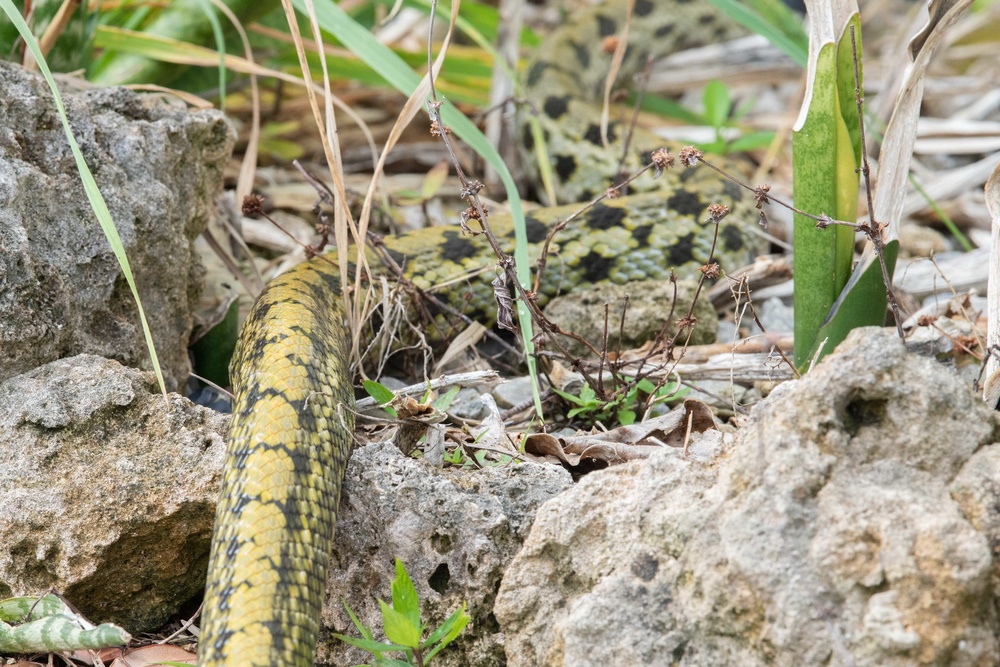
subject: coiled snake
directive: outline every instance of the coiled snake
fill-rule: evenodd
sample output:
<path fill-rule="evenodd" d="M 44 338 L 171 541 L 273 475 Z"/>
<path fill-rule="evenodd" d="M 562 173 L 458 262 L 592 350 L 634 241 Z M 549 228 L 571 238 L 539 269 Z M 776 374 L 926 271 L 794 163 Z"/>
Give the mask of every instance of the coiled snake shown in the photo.
<path fill-rule="evenodd" d="M 199 658 L 201 666 L 266 667 L 312 665 L 342 479 L 352 443 L 353 392 L 347 359 L 348 332 L 337 298 L 338 282 L 331 264 L 317 258 L 274 279 L 256 302 L 241 334 L 232 369 L 235 400 L 209 568 Z M 734 206 L 734 213 L 722 227 L 717 258 L 728 269 L 742 264 L 754 254 L 755 244 L 736 221 L 756 219 L 738 190 L 705 168 L 665 174 L 662 180 L 645 185 L 657 190 L 600 204 L 557 238 L 559 270 L 550 270 L 539 301 L 568 285 L 665 277 L 672 268 L 689 274 L 706 260 L 714 229 L 705 223 L 707 204 L 717 202 Z M 619 147 L 603 148 L 592 100 L 602 96 L 610 55 L 593 49 L 620 32 L 625 16 L 625 1 L 619 0 L 579 14 L 549 38 L 526 73 L 525 88 L 537 109 L 556 174 L 567 197 L 577 200 L 603 191 L 618 170 Z M 636 0 L 623 72 L 635 71 L 651 55 L 718 41 L 739 33 L 706 2 L 687 0 Z M 496 263 L 485 243 L 461 236 L 456 229 L 433 228 L 385 242 L 391 255 L 406 259 L 407 275 L 422 288 Z M 528 218 L 531 242 L 541 242 L 554 220 L 566 217 L 567 209 L 549 209 Z M 472 309 L 485 313 L 493 300 L 488 280 L 475 279 L 461 291 L 472 293 Z M 497 215 L 490 220 L 502 235 L 510 226 Z M 638 153 L 625 166 L 635 167 Z"/>

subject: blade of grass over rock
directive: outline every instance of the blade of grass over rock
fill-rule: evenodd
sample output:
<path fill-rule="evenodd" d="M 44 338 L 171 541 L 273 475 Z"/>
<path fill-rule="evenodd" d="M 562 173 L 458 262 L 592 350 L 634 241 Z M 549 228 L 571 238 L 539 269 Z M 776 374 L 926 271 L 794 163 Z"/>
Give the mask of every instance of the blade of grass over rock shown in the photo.
<path fill-rule="evenodd" d="M 850 22 L 860 26 L 856 2 L 849 0 L 807 2 L 810 12 L 810 58 L 806 93 L 793 136 L 793 185 L 795 206 L 802 211 L 849 222 L 856 219 L 859 184 L 860 149 L 856 108 L 854 104 L 854 71 L 847 27 Z M 854 229 L 834 224 L 825 229 L 816 229 L 816 220 L 796 213 L 794 225 L 794 364 L 802 369 L 819 341 L 818 332 L 849 277 L 853 256 Z"/>
<path fill-rule="evenodd" d="M 420 76 L 409 67 L 392 51 L 382 44 L 334 3 L 327 0 L 319 0 L 314 5 L 315 13 L 322 28 L 340 41 L 401 93 L 410 95 L 420 83 Z M 519 280 L 525 285 L 530 284 L 528 247 L 522 206 L 513 178 L 502 159 L 475 125 L 452 105 L 447 102 L 441 107 L 442 121 L 497 171 L 505 188 L 514 225 L 516 243 L 514 255 L 517 266 Z M 533 355 L 531 319 L 526 307 L 518 300 L 518 312 L 525 348 L 525 357 L 532 377 L 537 376 Z M 305 13 L 304 0 L 294 0 L 295 7 L 301 13 Z M 542 414 L 536 383 L 535 394 L 536 409 Z"/>
<path fill-rule="evenodd" d="M 162 393 L 166 396 L 166 390 L 154 343 L 123 244 L 101 193 L 74 137 L 60 93 L 34 38 L 11 0 L 0 0 L 0 7 L 16 27 L 36 60 L 38 66 L 52 92 L 57 111 L 77 166 L 82 183 L 92 209 L 104 233 L 124 275 L 134 298 L 149 353 L 152 366 Z"/>

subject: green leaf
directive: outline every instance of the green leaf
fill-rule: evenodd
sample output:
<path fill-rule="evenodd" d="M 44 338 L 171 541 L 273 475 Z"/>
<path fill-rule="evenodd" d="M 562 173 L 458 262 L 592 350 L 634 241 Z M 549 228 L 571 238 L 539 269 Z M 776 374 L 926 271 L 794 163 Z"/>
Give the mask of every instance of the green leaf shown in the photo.
<path fill-rule="evenodd" d="M 635 411 L 627 409 L 618 410 L 617 418 L 620 425 L 627 426 L 635 423 L 637 415 Z"/>
<path fill-rule="evenodd" d="M 577 396 L 561 390 L 553 388 L 552 390 L 554 393 L 568 401 L 577 405 L 584 405 L 585 401 L 581 398 Z"/>
<path fill-rule="evenodd" d="M 461 389 L 457 386 L 452 388 L 445 394 L 436 399 L 433 403 L 433 407 L 441 411 L 446 411 L 454 401 Z"/>
<path fill-rule="evenodd" d="M 464 602 L 461 607 L 448 618 L 428 639 L 424 646 L 429 646 L 438 641 L 440 635 L 440 643 L 436 646 L 425 656 L 424 661 L 428 662 L 442 649 L 454 640 L 468 624 L 472 618 L 465 612 L 466 606 Z"/>
<path fill-rule="evenodd" d="M 716 155 L 723 155 L 727 153 L 728 149 L 728 145 L 726 141 L 721 138 L 717 138 L 715 141 L 709 142 L 695 142 L 695 146 L 704 153 Z"/>
<path fill-rule="evenodd" d="M 379 600 L 383 620 L 385 636 L 392 642 L 407 647 L 418 647 L 420 643 L 420 629 L 418 625 L 414 625 L 407 616 L 395 610 L 383 601 Z"/>
<path fill-rule="evenodd" d="M 396 575 L 391 587 L 393 609 L 406 617 L 417 630 L 418 637 L 422 633 L 418 593 L 401 560 L 397 558 L 395 562 Z"/>
<path fill-rule="evenodd" d="M 406 661 L 393 658 L 379 658 L 375 660 L 373 667 L 412 667 L 413 663 L 410 661 Z"/>
<path fill-rule="evenodd" d="M 817 336 L 816 346 L 824 342 L 823 354 L 827 353 L 846 338 L 851 330 L 863 326 L 884 326 L 886 315 L 886 290 L 880 263 L 874 258 L 866 267 L 859 263 L 859 272 L 855 274 L 831 309 L 830 315 L 824 323 Z M 898 239 L 885 244 L 884 252 L 887 270 L 891 281 L 899 248 Z M 810 354 L 810 358 L 815 352 L 815 347 Z"/>
<path fill-rule="evenodd" d="M 706 125 L 706 120 L 702 116 L 692 111 L 676 101 L 653 94 L 645 94 L 639 107 L 644 111 L 670 118 L 692 125 Z M 634 95 L 628 102 L 634 104 Z"/>
<path fill-rule="evenodd" d="M 392 402 L 395 398 L 395 394 L 383 385 L 375 381 L 366 379 L 362 383 L 363 387 L 368 395 L 378 402 L 381 406 Z"/>
<path fill-rule="evenodd" d="M 385 643 L 363 638 L 357 638 L 335 633 L 334 636 L 344 642 L 361 649 L 374 653 L 386 651 L 400 651 L 407 650 L 409 647 L 402 645 L 390 643 Z"/>
<path fill-rule="evenodd" d="M 723 127 L 729 119 L 732 103 L 728 87 L 722 81 L 712 80 L 706 86 L 703 93 L 703 99 L 705 118 L 709 124 L 717 129 Z"/>
<path fill-rule="evenodd" d="M 458 626 L 458 632 L 468 623 L 469 617 L 465 612 L 466 605 L 464 602 L 461 607 L 454 612 L 450 617 L 437 628 L 429 634 L 427 638 L 421 645 L 423 647 L 431 646 L 453 632 L 457 635 L 456 626 Z"/>
<path fill-rule="evenodd" d="M 793 187 L 796 208 L 815 215 L 824 214 L 836 219 L 851 222 L 856 219 L 859 178 L 857 171 L 860 146 L 856 144 L 858 124 L 853 92 L 854 84 L 853 62 L 850 57 L 848 23 L 860 25 L 856 12 L 845 24 L 837 26 L 813 26 L 816 35 L 834 34 L 838 30 L 837 44 L 828 40 L 817 49 L 815 62 L 811 63 L 809 87 L 793 137 Z M 802 368 L 818 341 L 818 333 L 849 278 L 854 254 L 854 229 L 840 225 L 833 225 L 825 229 L 816 229 L 816 221 L 806 216 L 796 214 L 794 226 L 795 317 L 794 330 L 794 357 L 796 366 Z"/>
<path fill-rule="evenodd" d="M 656 385 L 652 381 L 647 378 L 644 378 L 637 383 L 636 387 L 647 394 L 653 394 L 656 390 Z"/>
<path fill-rule="evenodd" d="M 745 134 L 729 143 L 727 150 L 732 153 L 736 153 L 745 152 L 768 146 L 774 140 L 775 134 L 773 131 L 759 131 Z"/>
<path fill-rule="evenodd" d="M 373 380 L 366 379 L 362 381 L 362 385 L 367 394 L 378 402 L 379 406 L 389 414 L 394 419 L 398 417 L 396 410 L 388 405 L 395 399 L 395 394 L 383 385 Z"/>

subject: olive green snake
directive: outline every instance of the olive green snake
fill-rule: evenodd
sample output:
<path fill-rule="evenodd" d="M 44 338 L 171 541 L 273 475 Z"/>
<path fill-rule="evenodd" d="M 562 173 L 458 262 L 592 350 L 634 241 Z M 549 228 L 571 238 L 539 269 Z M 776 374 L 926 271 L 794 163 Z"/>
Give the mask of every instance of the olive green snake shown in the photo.
<path fill-rule="evenodd" d="M 353 439 L 353 390 L 348 361 L 349 331 L 339 302 L 337 268 L 318 257 L 276 277 L 259 297 L 245 323 L 231 369 L 235 396 L 201 624 L 199 664 L 205 666 L 264 667 L 312 665 L 341 486 Z M 753 223 L 757 219 L 739 190 L 706 168 L 668 173 L 659 182 L 647 177 L 649 193 L 603 202 L 557 237 L 558 248 L 541 289 L 540 300 L 581 284 L 668 277 L 671 269 L 690 275 L 707 260 L 715 231 L 704 215 L 709 202 L 734 206 L 734 215 L 720 227 L 716 257 L 726 269 L 736 268 L 754 255 L 757 246 L 737 220 Z M 619 146 L 603 147 L 592 103 L 602 95 L 610 57 L 598 48 L 622 29 L 626 3 L 619 0 L 579 14 L 546 41 L 525 74 L 525 90 L 536 108 L 553 169 L 567 199 L 582 199 L 602 192 L 618 169 Z M 637 71 L 648 56 L 725 39 L 739 33 L 707 3 L 688 0 L 635 0 L 623 72 Z M 385 241 L 388 253 L 405 265 L 407 276 L 423 288 L 495 265 L 486 245 L 451 228 L 432 228 Z M 456 297 L 477 312 L 488 311 L 493 299 L 489 278 L 476 277 L 461 284 Z M 528 218 L 528 237 L 536 248 L 556 220 L 565 218 L 574 209 L 544 209 Z M 490 219 L 502 240 L 511 233 L 509 222 L 498 216 Z M 612 122 L 609 133 L 620 142 L 621 124 Z M 624 166 L 634 168 L 641 156 L 635 150 Z M 525 138 L 525 150 L 535 149 L 534 142 Z"/>

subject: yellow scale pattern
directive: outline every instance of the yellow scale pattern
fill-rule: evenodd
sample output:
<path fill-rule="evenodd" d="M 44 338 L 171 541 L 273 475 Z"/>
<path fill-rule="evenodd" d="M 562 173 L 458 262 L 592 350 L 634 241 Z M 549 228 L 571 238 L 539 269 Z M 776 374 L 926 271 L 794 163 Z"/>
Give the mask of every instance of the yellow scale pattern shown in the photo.
<path fill-rule="evenodd" d="M 315 261 L 300 265 L 272 281 L 259 298 L 245 324 L 232 367 L 236 395 L 212 546 L 200 644 L 200 665 L 258 667 L 312 664 L 341 484 L 353 437 L 353 394 L 348 363 L 347 334 L 334 267 L 327 262 Z"/>

